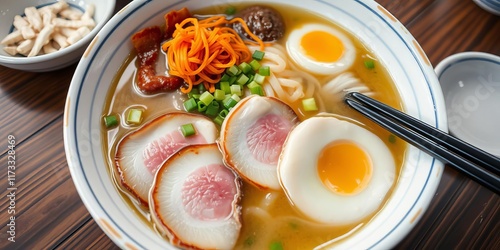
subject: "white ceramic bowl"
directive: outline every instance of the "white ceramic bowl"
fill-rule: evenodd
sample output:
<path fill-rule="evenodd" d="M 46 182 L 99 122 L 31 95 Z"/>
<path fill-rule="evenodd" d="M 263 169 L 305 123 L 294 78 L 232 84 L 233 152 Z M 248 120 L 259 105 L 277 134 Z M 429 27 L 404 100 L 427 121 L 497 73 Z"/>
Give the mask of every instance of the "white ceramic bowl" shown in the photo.
<path fill-rule="evenodd" d="M 495 55 L 481 52 L 463 52 L 448 57 L 439 63 L 435 69 L 444 94 L 449 124 L 449 130 L 451 134 L 480 148 L 494 155 L 500 156 L 500 132 L 498 128 L 500 121 L 500 111 L 498 108 L 500 105 L 500 57 Z"/>
<path fill-rule="evenodd" d="M 132 49 L 129 38 L 135 32 L 145 27 L 162 23 L 164 13 L 186 6 L 192 10 L 215 4 L 227 3 L 231 1 L 178 0 L 167 2 L 162 0 L 134 1 L 113 17 L 97 36 L 86 56 L 80 62 L 73 78 L 67 98 L 65 114 L 64 135 L 67 158 L 74 182 L 83 201 L 95 220 L 117 245 L 124 248 L 153 249 L 169 249 L 173 247 L 141 221 L 128 206 L 115 188 L 105 165 L 100 128 L 101 116 L 109 86 L 122 63 Z M 277 3 L 293 5 L 333 20 L 354 33 L 368 46 L 373 50 L 387 67 L 401 94 L 406 112 L 442 130 L 447 131 L 446 112 L 440 86 L 431 64 L 419 45 L 403 25 L 382 7 L 375 2 L 368 0 L 346 1 L 325 1 L 267 0 L 268 4 Z M 358 232 L 346 238 L 339 247 L 347 249 L 387 249 L 398 243 L 412 228 L 423 214 L 434 195 L 443 171 L 443 164 L 414 147 L 410 146 L 405 157 L 404 165 L 391 198 L 382 210 L 365 226 Z"/>
<path fill-rule="evenodd" d="M 97 25 L 92 29 L 90 33 L 74 44 L 56 52 L 44 55 L 31 57 L 17 56 L 12 56 L 6 53 L 3 49 L 4 45 L 0 45 L 0 65 L 19 70 L 37 72 L 44 72 L 56 70 L 67 66 L 78 61 L 81 57 L 92 39 L 113 14 L 116 0 L 65 0 L 72 7 L 84 11 L 87 4 L 92 3 L 95 5 L 95 12 L 93 17 Z M 12 24 L 15 15 L 23 15 L 25 7 L 33 6 L 38 8 L 56 2 L 55 0 L 16 0 L 14 1 L 2 1 L 0 8 L 0 40 L 14 30 Z"/>

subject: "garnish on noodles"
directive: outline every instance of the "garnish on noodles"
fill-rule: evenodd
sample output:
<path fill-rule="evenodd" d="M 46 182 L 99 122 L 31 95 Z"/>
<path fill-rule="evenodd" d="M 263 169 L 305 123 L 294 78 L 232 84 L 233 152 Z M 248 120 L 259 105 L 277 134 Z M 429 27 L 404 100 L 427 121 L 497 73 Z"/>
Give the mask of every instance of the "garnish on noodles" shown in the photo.
<path fill-rule="evenodd" d="M 223 72 L 228 68 L 236 64 L 251 60 L 252 55 L 246 44 L 234 29 L 227 26 L 237 22 L 241 23 L 244 29 L 256 43 L 260 45 L 261 50 L 265 49 L 263 41 L 253 34 L 248 28 L 245 22 L 240 18 L 234 18 L 228 21 L 225 16 L 214 16 L 203 20 L 199 20 L 195 18 L 186 18 L 180 23 L 176 24 L 176 28 L 173 34 L 173 38 L 162 45 L 162 49 L 167 52 L 167 57 L 169 70 L 169 74 L 180 77 L 187 83 L 187 87 L 180 88 L 183 93 L 189 93 L 194 86 L 203 83 L 208 91 L 212 93 L 215 91 L 215 85 L 220 79 Z M 253 43 L 248 40 L 246 43 Z"/>

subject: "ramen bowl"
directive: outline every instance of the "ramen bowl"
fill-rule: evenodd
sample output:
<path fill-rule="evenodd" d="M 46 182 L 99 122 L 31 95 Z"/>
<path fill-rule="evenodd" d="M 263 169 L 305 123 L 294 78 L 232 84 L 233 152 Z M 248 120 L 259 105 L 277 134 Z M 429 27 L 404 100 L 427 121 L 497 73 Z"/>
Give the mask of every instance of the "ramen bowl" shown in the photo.
<path fill-rule="evenodd" d="M 72 0 L 66 0 L 70 7 L 83 13 L 89 4 L 93 4 L 95 7 L 93 18 L 95 22 L 95 26 L 84 36 L 80 39 L 76 41 L 70 46 L 58 50 L 52 53 L 29 57 L 18 55 L 13 56 L 4 51 L 4 45 L 0 45 L 2 49 L 0 51 L 0 65 L 19 70 L 34 72 L 44 72 L 51 71 L 66 67 L 78 61 L 83 54 L 87 46 L 100 29 L 113 14 L 115 5 L 115 1 L 108 1 L 86 0 L 82 1 Z M 28 0 L 21 0 L 19 1 L 5 1 L 0 8 L 0 37 L 2 39 L 15 30 L 13 24 L 14 16 L 19 15 L 24 16 L 24 8 L 31 7 L 41 8 L 54 3 L 57 1 L 51 0 L 34 1 Z"/>
<path fill-rule="evenodd" d="M 66 102 L 65 113 L 64 135 L 66 154 L 71 174 L 76 187 L 85 205 L 95 220 L 109 237 L 121 248 L 152 249 L 174 249 L 167 239 L 161 236 L 131 205 L 118 188 L 109 165 L 110 159 L 102 147 L 108 143 L 106 132 L 103 132 L 102 120 L 109 94 L 115 89 L 110 89 L 115 78 L 133 48 L 130 40 L 131 36 L 143 28 L 162 24 L 165 13 L 187 7 L 193 11 L 214 5 L 225 6 L 246 1 L 225 1 L 219 2 L 195 0 L 166 2 L 155 1 L 133 1 L 111 19 L 98 34 L 79 63 L 71 83 Z M 446 112 L 442 92 L 432 66 L 418 43 L 398 20 L 376 2 L 367 0 L 326 2 L 322 1 L 295 1 L 273 0 L 264 3 L 269 6 L 275 4 L 289 6 L 307 11 L 331 21 L 344 28 L 363 44 L 367 46 L 385 67 L 401 98 L 401 107 L 405 112 L 442 130 L 447 131 Z M 368 222 L 332 240 L 332 246 L 342 249 L 388 249 L 397 244 L 414 226 L 424 214 L 436 190 L 443 171 L 443 164 L 413 146 L 407 146 L 405 153 L 401 155 L 402 165 L 397 175 L 389 197 Z"/>

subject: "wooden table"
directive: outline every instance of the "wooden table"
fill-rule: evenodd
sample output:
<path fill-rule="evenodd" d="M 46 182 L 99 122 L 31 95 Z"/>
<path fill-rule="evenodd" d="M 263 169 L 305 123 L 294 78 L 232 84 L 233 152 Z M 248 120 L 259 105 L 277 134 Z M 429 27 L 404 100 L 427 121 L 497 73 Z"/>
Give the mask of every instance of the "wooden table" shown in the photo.
<path fill-rule="evenodd" d="M 0 66 L 0 160 L 1 164 L 0 179 L 1 186 L 0 209 L 0 249 L 81 249 L 85 248 L 100 249 L 113 249 L 117 248 L 96 224 L 84 206 L 72 182 L 65 157 L 63 141 L 63 114 L 66 94 L 76 65 L 70 65 L 66 68 L 48 73 L 31 73 L 14 70 Z M 465 177 L 451 168 L 446 167 L 442 180 L 429 208 L 417 225 L 396 248 L 401 249 L 430 248 L 447 249 L 500 249 L 500 197 Z M 481 51 L 500 55 L 500 17 L 488 13 L 478 7 L 470 0 L 378 0 L 382 5 L 392 13 L 407 27 L 424 49 L 433 65 L 452 54 L 464 51 Z M 15 136 L 16 163 L 15 178 L 17 189 L 15 195 L 16 243 L 8 242 L 9 205 L 10 201 L 7 183 L 8 139 L 9 135 Z M 118 0 L 116 11 L 122 8 L 128 1 Z"/>

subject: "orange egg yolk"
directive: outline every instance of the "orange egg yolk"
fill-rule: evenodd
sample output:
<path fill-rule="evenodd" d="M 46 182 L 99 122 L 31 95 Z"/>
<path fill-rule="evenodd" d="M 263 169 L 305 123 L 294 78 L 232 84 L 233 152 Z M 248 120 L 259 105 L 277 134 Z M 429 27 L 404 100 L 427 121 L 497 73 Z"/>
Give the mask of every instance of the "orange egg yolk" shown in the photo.
<path fill-rule="evenodd" d="M 307 33 L 302 37 L 301 42 L 301 46 L 304 51 L 306 55 L 319 62 L 325 62 L 325 63 L 338 61 L 343 54 L 344 50 L 344 46 L 341 40 L 335 36 L 327 32 L 323 31 L 312 31 Z"/>
<path fill-rule="evenodd" d="M 317 164 L 318 173 L 324 185 L 334 192 L 339 194 L 348 195 L 355 194 L 364 189 L 371 177 L 372 173 L 372 167 L 370 158 L 366 153 L 366 152 L 353 143 L 348 141 L 336 141 L 327 145 L 320 153 Z"/>

